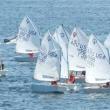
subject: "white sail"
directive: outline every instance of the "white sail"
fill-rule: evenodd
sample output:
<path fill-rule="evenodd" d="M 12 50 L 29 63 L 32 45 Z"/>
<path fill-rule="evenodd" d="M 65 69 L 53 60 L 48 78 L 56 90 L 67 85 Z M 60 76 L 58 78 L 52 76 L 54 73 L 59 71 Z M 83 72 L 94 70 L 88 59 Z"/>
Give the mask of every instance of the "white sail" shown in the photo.
<path fill-rule="evenodd" d="M 107 58 L 105 54 L 105 51 L 107 51 L 105 47 L 92 35 L 91 36 L 88 44 L 87 51 L 87 60 L 86 71 L 86 75 L 85 79 L 87 83 L 103 83 L 110 82 L 110 66 Z"/>
<path fill-rule="evenodd" d="M 70 70 L 79 71 L 84 71 L 85 69 L 85 63 L 86 55 L 86 51 L 88 40 L 87 36 L 86 35 L 82 30 L 78 28 L 74 28 L 74 29 L 71 36 L 68 47 L 68 54 L 69 68 Z"/>
<path fill-rule="evenodd" d="M 39 34 L 36 27 L 35 27 L 33 23 L 29 18 L 30 17 L 24 17 L 24 18 L 21 23 L 19 29 L 18 36 L 17 34 L 16 48 L 16 52 L 21 53 L 37 53 L 40 46 L 40 39 Z"/>
<path fill-rule="evenodd" d="M 104 44 L 106 47 L 106 48 L 110 49 L 110 34 L 109 34 L 104 42 Z"/>
<path fill-rule="evenodd" d="M 106 47 L 106 50 L 104 45 L 102 45 L 99 41 L 99 44 L 105 54 L 106 57 L 109 63 L 110 63 L 110 57 L 109 59 L 110 55 L 109 57 L 109 51 Z"/>
<path fill-rule="evenodd" d="M 60 76 L 60 60 L 61 50 L 59 46 L 52 38 L 49 32 L 47 32 L 44 37 L 42 41 L 41 47 L 41 51 L 38 57 L 36 66 L 34 76 L 35 79 L 45 81 L 54 81 L 59 80 Z"/>
<path fill-rule="evenodd" d="M 67 45 L 68 44 L 70 35 L 69 34 L 65 29 L 63 26 L 64 25 L 60 25 L 56 30 L 53 36 L 53 37 L 56 41 L 57 42 L 62 42 L 63 39 L 63 42 Z"/>
<path fill-rule="evenodd" d="M 66 54 L 68 54 L 67 50 L 68 48 L 69 36 L 70 36 L 68 32 L 62 27 L 64 26 L 59 26 L 58 29 L 57 28 L 53 36 L 53 37 L 55 40 L 60 46 L 62 50 L 61 63 L 61 78 L 68 78 L 68 55 Z"/>
<path fill-rule="evenodd" d="M 60 77 L 63 78 L 68 78 L 69 74 L 68 76 L 69 69 L 68 66 L 68 62 L 64 57 L 62 54 L 61 59 L 61 72 Z"/>
<path fill-rule="evenodd" d="M 108 59 L 110 64 L 110 34 L 109 34 L 104 42 L 104 44 L 107 49 Z"/>

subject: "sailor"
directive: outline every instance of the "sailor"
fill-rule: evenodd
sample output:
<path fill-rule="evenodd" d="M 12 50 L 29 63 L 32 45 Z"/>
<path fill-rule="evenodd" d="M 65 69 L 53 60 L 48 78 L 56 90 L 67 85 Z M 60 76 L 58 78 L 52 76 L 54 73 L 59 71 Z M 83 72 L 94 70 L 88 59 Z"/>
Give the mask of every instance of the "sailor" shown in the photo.
<path fill-rule="evenodd" d="M 4 69 L 4 65 L 2 60 L 1 59 L 0 70 L 3 70 Z"/>
<path fill-rule="evenodd" d="M 57 85 L 57 81 L 51 81 L 51 85 Z"/>
<path fill-rule="evenodd" d="M 86 74 L 86 71 L 82 71 L 81 75 L 81 79 L 84 79 Z"/>
<path fill-rule="evenodd" d="M 32 53 L 30 53 L 28 54 L 30 58 L 34 58 L 34 54 Z"/>
<path fill-rule="evenodd" d="M 82 76 L 85 76 L 86 72 L 84 71 L 82 71 Z"/>
<path fill-rule="evenodd" d="M 103 85 L 104 88 L 106 88 L 110 87 L 110 82 L 107 82 L 106 85 Z"/>
<path fill-rule="evenodd" d="M 75 84 L 75 77 L 73 73 L 73 70 L 70 74 L 69 79 L 68 78 L 67 83 L 73 84 L 74 82 Z"/>

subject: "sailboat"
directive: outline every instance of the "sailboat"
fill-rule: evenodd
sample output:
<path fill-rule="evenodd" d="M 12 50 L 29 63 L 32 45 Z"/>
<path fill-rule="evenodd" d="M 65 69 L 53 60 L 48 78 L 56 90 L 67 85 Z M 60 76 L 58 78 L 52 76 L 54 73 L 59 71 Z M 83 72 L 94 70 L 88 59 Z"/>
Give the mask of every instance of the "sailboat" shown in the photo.
<path fill-rule="evenodd" d="M 66 88 L 58 85 L 51 85 L 51 81 L 59 81 L 60 79 L 60 65 L 61 53 L 61 49 L 57 43 L 53 40 L 50 34 L 50 32 L 47 32 L 44 37 L 41 44 L 40 55 L 39 53 L 37 61 L 34 75 L 34 79 L 38 81 L 38 80 L 42 82 L 45 82 L 43 83 L 38 83 L 34 85 L 32 85 L 33 92 L 34 91 L 38 93 L 64 93 L 65 89 Z"/>
<path fill-rule="evenodd" d="M 80 74 L 78 76 L 76 73 L 76 78 L 77 80 L 81 78 L 83 79 L 85 78 L 81 76 L 82 71 L 86 71 L 85 67 L 86 53 L 87 45 L 88 41 L 88 37 L 87 36 L 80 28 L 76 27 L 75 27 L 71 35 L 68 46 L 68 55 L 69 69 L 74 71 L 75 72 Z"/>
<path fill-rule="evenodd" d="M 19 61 L 35 61 L 37 56 L 34 55 L 39 52 L 40 42 L 40 37 L 36 27 L 35 27 L 33 23 L 30 19 L 29 17 L 24 17 L 24 18 L 21 23 L 19 29 L 19 30 L 16 41 L 16 53 L 22 54 L 20 55 L 15 57 L 16 60 Z"/>
<path fill-rule="evenodd" d="M 89 41 L 87 49 L 87 58 L 86 73 L 85 80 L 87 84 L 90 84 L 83 89 L 87 92 L 105 92 L 109 91 L 110 93 L 110 88 L 106 88 L 102 86 L 104 85 L 108 82 L 110 82 L 110 65 L 109 63 L 107 51 L 105 47 L 96 39 L 94 35 L 91 35 Z"/>

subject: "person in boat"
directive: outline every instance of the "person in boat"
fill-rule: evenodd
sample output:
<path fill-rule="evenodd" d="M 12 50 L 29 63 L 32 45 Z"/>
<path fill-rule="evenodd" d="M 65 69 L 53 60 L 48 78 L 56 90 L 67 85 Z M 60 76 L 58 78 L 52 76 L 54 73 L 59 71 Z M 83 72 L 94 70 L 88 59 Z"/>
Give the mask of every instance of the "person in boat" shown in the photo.
<path fill-rule="evenodd" d="M 57 85 L 57 81 L 51 81 L 51 85 Z"/>
<path fill-rule="evenodd" d="M 86 71 L 82 71 L 82 74 L 80 75 L 85 76 L 86 75 Z"/>
<path fill-rule="evenodd" d="M 69 76 L 69 80 L 68 78 L 67 83 L 74 84 L 75 82 L 75 77 L 73 73 L 73 71 L 72 71 Z"/>
<path fill-rule="evenodd" d="M 29 57 L 33 59 L 34 57 L 34 53 L 28 53 Z"/>
<path fill-rule="evenodd" d="M 81 75 L 81 79 L 84 79 L 86 74 L 86 71 L 82 71 Z"/>
<path fill-rule="evenodd" d="M 0 70 L 4 70 L 4 65 L 2 60 L 1 59 Z"/>
<path fill-rule="evenodd" d="M 103 85 L 104 88 L 106 88 L 110 87 L 110 82 L 107 82 L 106 85 Z"/>

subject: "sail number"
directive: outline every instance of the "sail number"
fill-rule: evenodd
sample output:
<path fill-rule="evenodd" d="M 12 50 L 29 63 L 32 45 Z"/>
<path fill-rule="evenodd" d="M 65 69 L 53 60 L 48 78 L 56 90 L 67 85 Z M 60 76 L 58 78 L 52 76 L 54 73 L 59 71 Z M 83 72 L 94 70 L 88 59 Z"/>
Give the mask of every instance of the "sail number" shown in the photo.
<path fill-rule="evenodd" d="M 82 59 L 86 59 L 86 52 L 87 46 L 84 44 L 79 43 L 77 40 L 73 40 L 75 41 L 71 41 L 71 43 L 73 46 L 77 48 L 78 52 L 78 57 L 79 55 Z"/>
<path fill-rule="evenodd" d="M 57 53 L 53 52 L 49 52 L 48 54 L 52 57 L 57 57 Z"/>
<path fill-rule="evenodd" d="M 34 30 L 31 30 L 27 31 L 26 29 L 20 28 L 19 34 L 19 38 L 23 38 L 24 40 L 28 41 L 31 36 L 34 35 L 35 37 L 36 33 Z"/>

